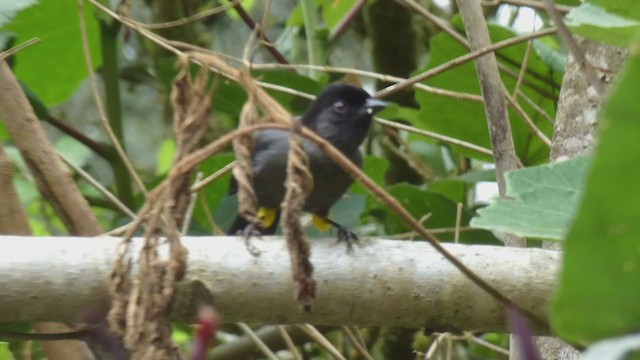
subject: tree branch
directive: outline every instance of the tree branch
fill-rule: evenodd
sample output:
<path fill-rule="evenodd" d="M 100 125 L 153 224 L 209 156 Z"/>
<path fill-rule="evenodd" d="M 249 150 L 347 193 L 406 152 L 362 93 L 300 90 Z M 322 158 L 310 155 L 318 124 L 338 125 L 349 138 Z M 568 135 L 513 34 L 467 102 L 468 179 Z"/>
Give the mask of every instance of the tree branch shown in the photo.
<path fill-rule="evenodd" d="M 182 242 L 189 251 L 189 270 L 173 312 L 174 320 L 191 321 L 200 303 L 213 301 L 225 322 L 273 323 L 308 323 L 324 325 L 352 325 L 424 327 L 429 331 L 506 331 L 506 312 L 501 304 L 471 282 L 425 242 L 381 240 L 366 240 L 349 256 L 343 245 L 327 239 L 313 239 L 311 260 L 314 265 L 318 291 L 313 313 L 304 313 L 294 298 L 285 241 L 270 237 L 253 242 L 262 252 L 257 258 L 249 254 L 242 239 L 234 237 L 185 237 Z M 92 238 L 0 236 L 0 241 L 9 245 L 0 254 L 0 287 L 6 290 L 0 300 L 0 322 L 33 321 L 77 321 L 87 309 L 95 309 L 108 300 L 104 286 L 109 277 L 119 239 L 103 237 Z M 560 253 L 548 250 L 447 244 L 446 248 L 514 301 L 537 316 L 544 318 L 546 306 L 551 297 L 560 263 Z M 134 243 L 141 247 L 142 239 L 135 239 Z"/>
<path fill-rule="evenodd" d="M 518 162 L 504 96 L 507 92 L 503 90 L 503 86 L 494 53 L 489 53 L 475 59 L 476 70 L 485 104 L 485 109 L 496 167 L 496 175 L 500 196 L 504 197 L 506 193 L 505 173 L 518 168 Z M 480 3 L 476 2 L 462 1 L 458 0 L 457 3 L 464 23 L 465 31 L 468 37 L 471 50 L 478 50 L 490 45 L 491 41 Z M 505 239 L 505 244 L 509 246 L 526 246 L 526 241 L 508 233 Z"/>
<path fill-rule="evenodd" d="M 0 62 L 0 113 L 16 147 L 20 150 L 22 156 L 31 171 L 41 193 L 52 205 L 70 233 L 78 235 L 95 235 L 101 233 L 100 225 L 87 202 L 82 195 L 61 161 L 43 129 L 17 80 L 6 62 Z"/>

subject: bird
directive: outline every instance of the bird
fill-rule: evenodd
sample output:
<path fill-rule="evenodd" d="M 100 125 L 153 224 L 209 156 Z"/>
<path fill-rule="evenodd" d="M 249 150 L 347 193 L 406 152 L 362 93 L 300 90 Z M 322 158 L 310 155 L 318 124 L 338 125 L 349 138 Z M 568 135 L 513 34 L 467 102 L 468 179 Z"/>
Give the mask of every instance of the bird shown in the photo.
<path fill-rule="evenodd" d="M 372 97 L 364 89 L 344 83 L 335 83 L 327 86 L 315 99 L 301 118 L 295 120 L 329 142 L 356 165 L 362 169 L 363 157 L 359 148 L 366 137 L 372 122 L 373 115 L 387 107 L 389 103 Z M 259 203 L 258 216 L 262 221 L 257 230 L 262 235 L 271 235 L 275 233 L 279 221 L 281 204 L 286 192 L 285 184 L 290 132 L 282 129 L 265 129 L 255 132 L 252 157 L 253 175 L 253 186 Z M 338 230 L 338 240 L 346 240 L 350 249 L 352 241 L 357 241 L 357 236 L 345 227 L 329 218 L 329 210 L 349 188 L 354 180 L 313 142 L 305 138 L 303 145 L 309 161 L 309 168 L 314 180 L 313 188 L 306 198 L 303 210 L 312 214 L 313 223 L 320 231 L 326 231 L 333 227 Z M 226 234 L 235 235 L 247 230 L 250 223 L 238 214 Z M 232 180 L 231 192 L 237 191 L 237 184 Z"/>

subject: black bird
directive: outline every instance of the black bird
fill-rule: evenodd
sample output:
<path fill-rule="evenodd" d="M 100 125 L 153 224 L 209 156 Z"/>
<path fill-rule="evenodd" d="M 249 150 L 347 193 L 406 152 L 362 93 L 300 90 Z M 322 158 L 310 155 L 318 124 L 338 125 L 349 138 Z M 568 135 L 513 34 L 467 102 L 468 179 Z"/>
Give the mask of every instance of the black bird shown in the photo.
<path fill-rule="evenodd" d="M 304 115 L 298 121 L 328 141 L 359 167 L 362 167 L 362 155 L 359 149 L 367 134 L 371 124 L 373 115 L 386 107 L 386 102 L 373 98 L 365 90 L 346 84 L 333 84 L 328 86 L 320 93 Z M 258 214 L 262 221 L 262 225 L 259 229 L 261 234 L 268 235 L 275 233 L 280 215 L 280 205 L 285 195 L 285 183 L 289 143 L 289 131 L 277 129 L 267 129 L 256 132 L 253 153 L 254 187 L 260 208 Z M 303 138 L 303 144 L 309 160 L 309 167 L 314 179 L 313 189 L 306 199 L 304 210 L 313 214 L 314 225 L 323 232 L 333 226 L 338 229 L 338 239 L 349 241 L 356 239 L 355 235 L 344 227 L 328 218 L 329 210 L 347 190 L 354 180 L 313 142 Z M 248 222 L 238 215 L 226 234 L 233 235 L 247 228 Z M 235 181 L 232 185 L 232 192 L 237 191 Z"/>

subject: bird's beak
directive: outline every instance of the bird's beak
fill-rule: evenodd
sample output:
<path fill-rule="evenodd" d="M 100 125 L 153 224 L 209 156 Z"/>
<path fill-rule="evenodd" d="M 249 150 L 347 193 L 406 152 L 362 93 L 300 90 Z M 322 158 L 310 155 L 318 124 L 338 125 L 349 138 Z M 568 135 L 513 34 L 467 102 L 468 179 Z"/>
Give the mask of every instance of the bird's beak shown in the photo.
<path fill-rule="evenodd" d="M 366 112 L 368 115 L 372 115 L 384 109 L 388 106 L 388 103 L 379 99 L 373 98 L 368 98 L 365 103 L 364 108 Z"/>

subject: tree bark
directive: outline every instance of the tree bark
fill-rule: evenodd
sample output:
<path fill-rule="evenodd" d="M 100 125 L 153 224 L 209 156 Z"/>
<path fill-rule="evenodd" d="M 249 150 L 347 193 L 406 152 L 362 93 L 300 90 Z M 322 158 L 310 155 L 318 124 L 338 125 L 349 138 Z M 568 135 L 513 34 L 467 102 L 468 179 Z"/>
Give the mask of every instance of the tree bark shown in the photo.
<path fill-rule="evenodd" d="M 242 240 L 235 237 L 187 237 L 182 240 L 189 253 L 189 270 L 172 315 L 178 321 L 190 321 L 200 304 L 212 300 L 226 322 L 239 322 L 273 324 L 290 323 L 310 323 L 320 325 L 348 325 L 422 327 L 430 331 L 481 331 L 502 332 L 507 330 L 505 308 L 471 282 L 425 242 L 369 240 L 348 255 L 344 246 L 332 240 L 316 240 L 312 242 L 312 261 L 318 286 L 315 305 L 311 313 L 304 313 L 295 302 L 285 242 L 277 237 L 253 242 L 263 252 L 257 257 L 250 256 Z M 26 237 L 0 236 L 0 241 L 7 245 L 0 255 L 0 287 L 6 290 L 0 300 L 0 322 L 31 321 L 80 321 L 87 310 L 100 308 L 108 301 L 104 287 L 109 277 L 119 238 Z M 560 254 L 552 250 L 446 244 L 446 248 L 514 301 L 542 318 L 555 284 Z M 137 239 L 135 243 L 140 246 L 143 240 Z"/>

